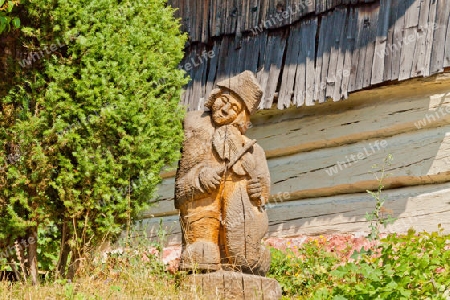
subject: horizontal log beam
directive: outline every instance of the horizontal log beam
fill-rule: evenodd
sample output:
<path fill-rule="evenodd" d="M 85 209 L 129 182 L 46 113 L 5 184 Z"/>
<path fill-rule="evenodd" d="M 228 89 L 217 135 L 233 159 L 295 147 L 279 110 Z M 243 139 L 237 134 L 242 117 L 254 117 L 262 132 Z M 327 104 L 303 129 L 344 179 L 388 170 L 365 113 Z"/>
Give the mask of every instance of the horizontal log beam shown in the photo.
<path fill-rule="evenodd" d="M 279 202 L 266 206 L 269 218 L 269 232 L 267 236 L 293 236 L 301 234 L 315 235 L 326 234 L 361 233 L 366 235 L 369 231 L 368 223 L 365 217 L 366 212 L 371 212 L 375 206 L 375 201 L 368 193 L 360 193 L 291 201 Z M 406 233 L 410 227 L 418 231 L 437 231 L 440 223 L 446 232 L 450 232 L 450 202 L 448 196 L 450 192 L 450 183 L 445 184 L 423 185 L 383 191 L 386 200 L 383 211 L 392 215 L 396 218 L 395 222 L 382 231 L 386 233 L 392 232 Z M 164 230 L 168 233 L 167 242 L 171 244 L 181 244 L 181 231 L 177 215 L 159 218 L 153 218 L 140 221 L 135 227 L 135 236 L 145 236 L 150 239 L 158 239 L 158 231 Z"/>

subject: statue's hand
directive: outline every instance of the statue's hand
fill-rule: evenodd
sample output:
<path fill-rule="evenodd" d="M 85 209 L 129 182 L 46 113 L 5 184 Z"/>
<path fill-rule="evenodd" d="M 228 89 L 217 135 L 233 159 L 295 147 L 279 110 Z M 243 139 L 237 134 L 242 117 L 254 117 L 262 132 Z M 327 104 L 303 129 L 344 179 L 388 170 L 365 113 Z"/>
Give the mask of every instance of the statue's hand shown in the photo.
<path fill-rule="evenodd" d="M 221 180 L 221 176 L 222 170 L 218 169 L 210 168 L 205 168 L 200 172 L 199 177 L 200 184 L 202 189 L 207 192 L 210 193 L 216 189 L 220 184 Z"/>
<path fill-rule="evenodd" d="M 261 205 L 261 198 L 262 190 L 262 186 L 259 179 L 257 177 L 256 179 L 252 179 L 248 182 L 247 189 L 248 194 L 250 198 L 250 200 L 257 202 L 258 202 L 257 205 Z"/>

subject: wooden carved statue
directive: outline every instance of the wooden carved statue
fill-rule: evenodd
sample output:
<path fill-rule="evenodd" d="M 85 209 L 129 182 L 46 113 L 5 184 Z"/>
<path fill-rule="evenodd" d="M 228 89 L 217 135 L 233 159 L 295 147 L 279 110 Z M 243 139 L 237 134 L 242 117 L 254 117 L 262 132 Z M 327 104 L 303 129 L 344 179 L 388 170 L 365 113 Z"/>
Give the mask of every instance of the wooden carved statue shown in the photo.
<path fill-rule="evenodd" d="M 180 267 L 185 270 L 200 270 L 215 271 L 220 270 L 235 271 L 264 276 L 270 265 L 270 252 L 260 243 L 268 228 L 268 220 L 264 205 L 269 197 L 270 176 L 264 151 L 257 143 L 244 135 L 248 127 L 250 115 L 255 112 L 261 100 L 262 91 L 252 72 L 246 71 L 236 76 L 218 83 L 218 88 L 214 89 L 204 105 L 210 110 L 206 112 L 192 112 L 187 115 L 184 126 L 185 134 L 182 157 L 176 174 L 175 205 L 180 211 L 180 220 L 183 231 L 183 247 Z"/>

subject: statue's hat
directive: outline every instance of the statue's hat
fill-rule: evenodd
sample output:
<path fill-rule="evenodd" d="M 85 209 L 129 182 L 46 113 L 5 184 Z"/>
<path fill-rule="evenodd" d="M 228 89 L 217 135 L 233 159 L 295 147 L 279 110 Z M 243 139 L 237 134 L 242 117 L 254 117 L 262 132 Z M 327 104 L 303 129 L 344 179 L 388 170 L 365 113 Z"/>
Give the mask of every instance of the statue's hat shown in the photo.
<path fill-rule="evenodd" d="M 259 104 L 261 100 L 263 93 L 259 84 L 256 78 L 252 72 L 247 70 L 231 78 L 223 80 L 217 83 L 217 86 L 224 90 L 228 90 L 232 92 L 238 96 L 244 103 L 246 107 L 250 114 L 252 114 L 256 111 Z M 206 103 L 204 105 L 210 109 L 213 104 L 217 94 L 217 90 L 213 90 Z"/>

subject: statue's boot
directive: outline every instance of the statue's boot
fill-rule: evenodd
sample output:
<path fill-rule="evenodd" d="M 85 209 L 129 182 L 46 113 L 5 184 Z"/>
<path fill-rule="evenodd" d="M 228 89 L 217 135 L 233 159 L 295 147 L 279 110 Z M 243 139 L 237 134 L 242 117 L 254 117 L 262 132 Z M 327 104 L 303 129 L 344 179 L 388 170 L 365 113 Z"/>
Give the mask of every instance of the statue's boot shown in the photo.
<path fill-rule="evenodd" d="M 186 245 L 183 250 L 181 257 L 180 268 L 181 270 L 198 271 L 217 271 L 220 267 L 220 255 L 219 246 L 213 242 L 203 241 L 197 241 L 193 243 Z"/>
<path fill-rule="evenodd" d="M 183 249 L 180 264 L 180 269 L 189 271 L 218 270 L 220 266 L 219 235 L 220 221 L 220 204 L 219 200 L 212 197 L 209 197 L 199 200 L 188 202 L 180 207 L 180 220 L 183 233 Z"/>

